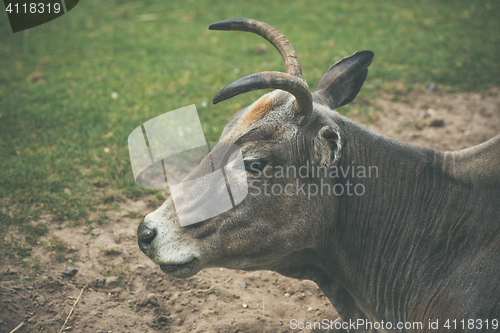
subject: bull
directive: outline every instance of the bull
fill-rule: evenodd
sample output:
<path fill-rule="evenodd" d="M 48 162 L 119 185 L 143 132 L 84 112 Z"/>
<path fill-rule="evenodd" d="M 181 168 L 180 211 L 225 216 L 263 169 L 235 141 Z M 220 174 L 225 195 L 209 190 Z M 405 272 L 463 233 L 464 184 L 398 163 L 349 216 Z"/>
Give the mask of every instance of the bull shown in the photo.
<path fill-rule="evenodd" d="M 365 79 L 374 54 L 370 51 L 360 51 L 339 61 L 328 69 L 315 92 L 311 94 L 304 79 L 296 53 L 284 35 L 268 24 L 248 19 L 232 19 L 210 24 L 210 30 L 235 30 L 256 33 L 270 42 L 281 53 L 287 72 L 265 72 L 249 75 L 223 88 L 213 99 L 214 104 L 249 91 L 268 88 L 275 89 L 235 114 L 224 129 L 219 142 L 237 144 L 241 149 L 250 189 L 247 198 L 234 208 L 200 223 L 180 228 L 172 198 L 144 218 L 137 231 L 139 245 L 142 251 L 166 273 L 176 278 L 188 278 L 207 266 L 246 270 L 272 270 L 289 277 L 313 280 L 329 299 L 345 323 L 362 320 L 379 326 L 343 327 L 358 332 L 436 332 L 435 322 L 439 321 L 438 332 L 492 331 L 500 318 L 500 134 L 481 145 L 459 151 L 445 152 L 411 145 L 374 133 L 333 110 L 355 99 Z M 276 177 L 276 171 L 307 165 L 307 176 L 294 184 L 289 177 Z M 217 145 L 212 152 L 187 179 L 195 179 L 208 163 L 223 164 L 225 159 L 217 157 Z M 301 195 L 303 185 L 310 189 L 337 189 L 333 195 Z M 340 170 L 335 177 L 317 177 L 316 170 Z M 372 176 L 360 177 L 361 167 L 376 167 Z M 286 189 L 266 195 L 272 187 Z"/>

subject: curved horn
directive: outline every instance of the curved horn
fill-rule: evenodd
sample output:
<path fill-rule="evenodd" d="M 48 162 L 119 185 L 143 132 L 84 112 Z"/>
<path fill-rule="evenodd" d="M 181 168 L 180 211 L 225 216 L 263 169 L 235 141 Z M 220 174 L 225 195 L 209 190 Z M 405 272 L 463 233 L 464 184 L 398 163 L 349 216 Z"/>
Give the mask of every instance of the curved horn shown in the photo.
<path fill-rule="evenodd" d="M 284 90 L 294 95 L 296 99 L 295 104 L 297 111 L 300 115 L 308 115 L 312 108 L 312 95 L 308 88 L 303 81 L 292 75 L 280 72 L 261 72 L 244 77 L 232 83 L 221 90 L 213 99 L 213 105 L 240 94 L 255 90 L 271 88 Z"/>
<path fill-rule="evenodd" d="M 298 57 L 294 49 L 286 37 L 279 31 L 277 29 L 266 23 L 257 21 L 252 19 L 245 19 L 239 18 L 237 19 L 229 19 L 214 23 L 209 26 L 209 30 L 238 31 L 242 31 L 251 32 L 259 35 L 269 41 L 280 53 L 285 63 L 286 73 L 296 76 L 303 80 L 302 71 Z"/>
<path fill-rule="evenodd" d="M 285 36 L 275 28 L 266 23 L 250 19 L 230 19 L 211 24 L 209 30 L 232 30 L 252 32 L 261 36 L 270 42 L 280 53 L 285 63 L 287 73 L 275 72 L 265 72 L 249 75 L 232 83 L 221 90 L 213 99 L 214 104 L 243 93 L 255 90 L 270 88 L 284 90 L 294 95 L 296 99 L 295 105 L 299 115 L 306 115 L 310 113 L 312 109 L 312 95 L 307 86 L 303 78 L 300 63 L 295 51 Z"/>

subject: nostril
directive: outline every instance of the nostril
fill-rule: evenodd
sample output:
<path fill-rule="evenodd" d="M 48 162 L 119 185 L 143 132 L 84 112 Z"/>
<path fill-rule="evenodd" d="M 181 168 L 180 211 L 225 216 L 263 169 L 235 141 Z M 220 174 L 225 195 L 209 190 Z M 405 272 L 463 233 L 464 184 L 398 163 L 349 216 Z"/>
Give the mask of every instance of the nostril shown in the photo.
<path fill-rule="evenodd" d="M 156 229 L 151 229 L 147 227 L 142 221 L 137 230 L 138 242 L 140 248 L 145 254 L 147 251 L 149 246 L 152 242 L 157 234 Z"/>
<path fill-rule="evenodd" d="M 154 229 L 150 229 L 146 227 L 147 228 L 143 228 L 138 236 L 141 241 L 147 244 L 149 244 L 152 242 L 156 235 L 156 230 Z"/>

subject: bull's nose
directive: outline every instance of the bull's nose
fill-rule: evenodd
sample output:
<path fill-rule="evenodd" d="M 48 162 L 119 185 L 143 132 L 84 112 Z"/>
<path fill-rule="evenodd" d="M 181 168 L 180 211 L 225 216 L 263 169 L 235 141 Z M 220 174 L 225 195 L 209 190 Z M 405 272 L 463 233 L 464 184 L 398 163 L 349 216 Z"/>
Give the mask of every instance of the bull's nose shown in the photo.
<path fill-rule="evenodd" d="M 151 244 L 156 235 L 157 234 L 155 229 L 151 229 L 146 226 L 144 222 L 141 222 L 138 228 L 137 232 L 138 240 L 138 244 L 141 250 L 146 254 L 150 244 Z"/>

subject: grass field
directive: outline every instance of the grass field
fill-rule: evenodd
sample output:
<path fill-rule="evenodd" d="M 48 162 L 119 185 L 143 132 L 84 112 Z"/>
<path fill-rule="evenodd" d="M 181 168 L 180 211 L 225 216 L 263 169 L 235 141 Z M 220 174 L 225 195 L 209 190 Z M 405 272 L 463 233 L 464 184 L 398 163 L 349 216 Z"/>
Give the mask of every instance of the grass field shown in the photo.
<path fill-rule="evenodd" d="M 234 17 L 248 17 L 271 23 L 286 35 L 298 53 L 306 80 L 313 91 L 326 70 L 337 60 L 365 48 L 376 53 L 360 98 L 365 101 L 382 89 L 391 91 L 398 86 L 411 87 L 416 83 L 434 83 L 465 91 L 480 90 L 500 85 L 500 63 L 498 59 L 500 48 L 500 5 L 492 1 L 354 1 L 178 1 L 109 1 L 85 0 L 63 17 L 30 30 L 12 34 L 5 11 L 0 14 L 0 154 L 0 256 L 20 257 L 46 232 L 45 227 L 37 222 L 41 215 L 48 214 L 65 225 L 86 224 L 91 228 L 97 223 L 106 222 L 106 210 L 113 209 L 119 196 L 138 197 L 154 193 L 135 186 L 128 157 L 127 138 L 129 133 L 142 122 L 168 111 L 196 103 L 207 140 L 216 141 L 228 119 L 239 109 L 255 100 L 263 92 L 253 92 L 213 106 L 211 100 L 218 90 L 240 77 L 263 70 L 285 70 L 281 58 L 271 46 L 264 52 L 258 52 L 257 45 L 267 43 L 257 36 L 246 33 L 210 31 L 206 28 L 212 22 Z M 89 212 L 97 213 L 98 219 L 89 220 Z M 159 204 L 163 198 L 159 193 L 156 198 Z"/>

